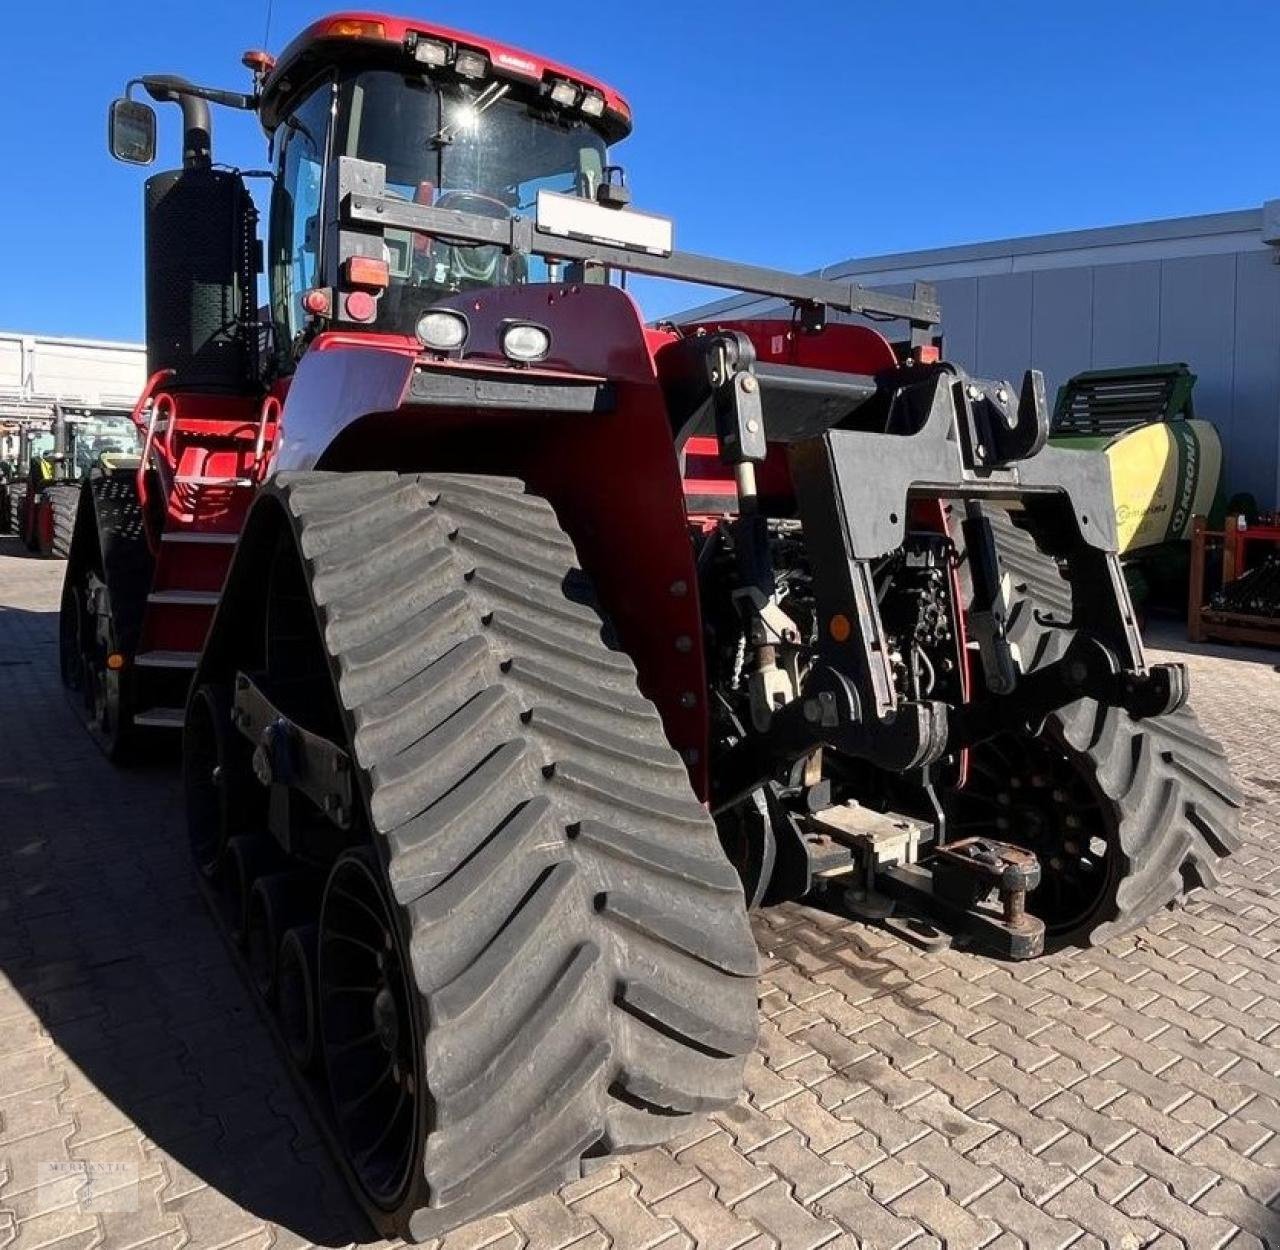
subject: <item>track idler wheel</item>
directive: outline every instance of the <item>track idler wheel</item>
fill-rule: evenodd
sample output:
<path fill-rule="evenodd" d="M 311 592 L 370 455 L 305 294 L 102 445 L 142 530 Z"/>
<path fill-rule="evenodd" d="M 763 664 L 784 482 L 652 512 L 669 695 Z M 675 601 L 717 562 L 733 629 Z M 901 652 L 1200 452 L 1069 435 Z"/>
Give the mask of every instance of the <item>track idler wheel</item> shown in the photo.
<path fill-rule="evenodd" d="M 323 1068 L 317 1019 L 317 977 L 318 927 L 314 924 L 306 924 L 288 930 L 282 938 L 276 960 L 277 1007 L 281 1029 L 291 1057 L 300 1070 L 309 1074 L 316 1074 Z"/>
<path fill-rule="evenodd" d="M 87 628 L 84 609 L 81 601 L 82 589 L 68 578 L 63 587 L 59 617 L 59 662 L 61 679 L 65 688 L 73 694 L 85 695 L 86 687 L 86 660 L 84 640 Z"/>
<path fill-rule="evenodd" d="M 218 865 L 216 878 L 220 908 L 231 936 L 242 949 L 246 946 L 251 895 L 256 879 L 279 868 L 280 856 L 275 844 L 265 835 L 238 835 L 229 839 L 225 852 Z"/>
<path fill-rule="evenodd" d="M 279 954 L 283 937 L 288 930 L 314 917 L 318 910 L 321 887 L 316 875 L 306 870 L 268 874 L 254 881 L 248 898 L 245 933 L 246 956 L 255 987 L 268 1003 L 275 1003 L 278 984 Z"/>
<path fill-rule="evenodd" d="M 411 963 L 383 887 L 381 871 L 371 850 L 363 849 L 343 854 L 330 873 L 321 910 L 318 981 L 318 1014 L 323 1052 L 338 1129 L 350 1162 L 369 1196 L 385 1206 L 395 1203 L 407 1187 L 422 1125 L 420 1101 L 424 1089 L 421 1068 L 422 1048 L 417 1033 Z"/>

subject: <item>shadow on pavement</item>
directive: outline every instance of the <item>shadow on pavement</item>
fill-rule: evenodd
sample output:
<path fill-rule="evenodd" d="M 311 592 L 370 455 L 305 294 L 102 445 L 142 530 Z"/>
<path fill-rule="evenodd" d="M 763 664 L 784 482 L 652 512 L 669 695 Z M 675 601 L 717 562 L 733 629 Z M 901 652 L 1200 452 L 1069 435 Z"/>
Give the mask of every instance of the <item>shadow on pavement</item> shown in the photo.
<path fill-rule="evenodd" d="M 139 1164 L 143 1200 L 163 1204 L 155 1215 L 183 1217 L 202 1245 L 224 1221 L 229 1241 L 269 1221 L 321 1246 L 371 1240 L 372 1233 L 349 1198 L 196 891 L 190 869 L 175 772 L 170 768 L 115 769 L 102 757 L 64 699 L 55 675 L 56 612 L 0 610 L 0 1038 L 0 1140 L 17 1102 L 27 1115 L 43 1099 L 50 1130 L 0 1148 L 10 1167 L 1 1206 L 18 1208 L 18 1218 L 42 1212 L 35 1186 L 38 1164 L 67 1158 Z M 20 1043 L 4 1018 L 24 1015 L 5 978 L 39 1021 Z M 11 1054 L 25 1045 L 45 1050 L 39 1057 Z M 111 1216 L 102 1216 L 112 1245 Z"/>

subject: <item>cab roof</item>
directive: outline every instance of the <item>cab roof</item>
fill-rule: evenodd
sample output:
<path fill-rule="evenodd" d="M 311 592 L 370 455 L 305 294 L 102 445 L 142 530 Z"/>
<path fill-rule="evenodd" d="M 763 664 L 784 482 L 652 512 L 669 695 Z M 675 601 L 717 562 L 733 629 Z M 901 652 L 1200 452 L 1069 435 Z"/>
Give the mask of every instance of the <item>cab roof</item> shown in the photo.
<path fill-rule="evenodd" d="M 305 87 L 322 69 L 337 63 L 375 60 L 384 64 L 399 51 L 407 68 L 430 69 L 416 61 L 413 50 L 420 39 L 450 44 L 454 56 L 460 50 L 479 52 L 488 59 L 490 76 L 549 91 L 556 80 L 572 82 L 580 91 L 598 94 L 605 100 L 602 116 L 591 119 L 613 143 L 627 136 L 632 127 L 630 106 L 620 93 L 594 77 L 539 56 L 485 37 L 421 20 L 364 11 L 340 11 L 310 24 L 283 50 L 263 84 L 259 109 L 264 128 L 272 132 L 293 100 L 296 89 Z"/>

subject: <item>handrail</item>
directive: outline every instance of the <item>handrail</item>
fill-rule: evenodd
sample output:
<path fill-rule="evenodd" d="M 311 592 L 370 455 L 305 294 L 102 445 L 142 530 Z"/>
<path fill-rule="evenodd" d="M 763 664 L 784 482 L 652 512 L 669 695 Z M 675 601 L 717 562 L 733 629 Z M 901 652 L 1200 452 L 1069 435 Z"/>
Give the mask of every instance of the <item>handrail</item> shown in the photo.
<path fill-rule="evenodd" d="M 131 419 L 140 430 L 142 426 L 142 411 L 150 400 L 151 408 L 146 424 L 144 444 L 135 479 L 144 535 L 152 556 L 158 556 L 160 545 L 158 537 L 154 534 L 149 514 L 146 474 L 155 441 L 156 426 L 159 416 L 162 400 L 168 399 L 171 412 L 169 420 L 170 426 L 176 414 L 171 396 L 163 395 L 153 398 L 156 388 L 165 380 L 175 374 L 173 369 L 158 370 L 149 377 L 136 406 L 131 414 Z M 166 455 L 171 455 L 171 429 L 167 429 Z"/>
<path fill-rule="evenodd" d="M 263 402 L 255 444 L 253 461 L 249 475 L 259 482 L 265 477 L 266 463 L 265 447 L 266 443 L 266 434 L 269 420 L 274 417 L 278 428 L 280 414 L 282 410 L 281 402 L 275 395 L 268 395 Z"/>
<path fill-rule="evenodd" d="M 130 418 L 140 432 L 144 432 L 142 413 L 157 388 L 161 383 L 174 375 L 175 371 L 171 368 L 165 368 L 154 372 L 149 376 L 139 397 L 130 414 Z"/>

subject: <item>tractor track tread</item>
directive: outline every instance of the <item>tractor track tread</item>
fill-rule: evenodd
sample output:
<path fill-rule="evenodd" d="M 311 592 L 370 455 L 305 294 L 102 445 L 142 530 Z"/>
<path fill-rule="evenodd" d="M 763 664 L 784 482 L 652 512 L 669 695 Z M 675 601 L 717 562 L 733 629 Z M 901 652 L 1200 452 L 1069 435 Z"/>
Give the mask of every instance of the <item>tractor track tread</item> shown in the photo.
<path fill-rule="evenodd" d="M 1223 748 L 1203 730 L 1189 704 L 1166 716 L 1136 720 L 1123 710 L 1081 699 L 1049 716 L 1045 731 L 1081 758 L 1094 786 L 1111 808 L 1117 824 L 1122 869 L 1113 896 L 1070 941 L 1093 946 L 1134 928 L 1197 887 L 1209 888 L 1219 883 L 1219 861 L 1241 845 L 1238 821 L 1244 793 L 1231 775 Z M 1033 537 L 1000 508 L 988 508 L 1003 568 L 1010 572 L 1015 598 L 1008 631 L 1028 671 L 1062 656 L 1072 632 L 1035 620 L 1047 612 L 1056 622 L 1071 620 L 1071 589 L 1056 560 L 1040 551 Z"/>
<path fill-rule="evenodd" d="M 672 757 L 670 752 L 596 727 L 559 709 L 535 705 L 524 713 L 525 722 L 535 722 L 542 732 L 571 744 L 586 753 L 586 758 L 597 757 L 612 767 L 634 765 L 653 781 L 668 781 L 683 793 L 683 787 L 687 785 L 687 774 L 682 763 Z"/>
<path fill-rule="evenodd" d="M 613 647 L 590 586 L 550 506 L 514 480 L 444 474 L 282 474 L 266 486 L 256 508 L 277 506 L 304 562 L 392 903 L 402 923 L 419 998 L 430 1120 L 421 1169 L 395 1212 L 370 1212 L 379 1227 L 426 1239 L 571 1178 L 604 1154 L 643 1149 L 687 1128 L 689 1113 L 726 1105 L 736 1096 L 756 1033 L 756 951 L 737 881 L 652 704 L 639 693 L 631 660 Z M 427 594 L 413 569 L 432 579 Z"/>

